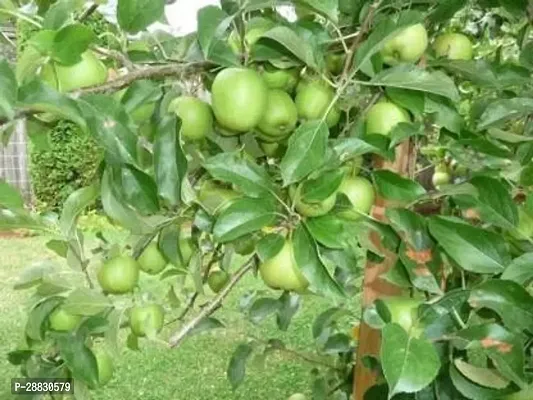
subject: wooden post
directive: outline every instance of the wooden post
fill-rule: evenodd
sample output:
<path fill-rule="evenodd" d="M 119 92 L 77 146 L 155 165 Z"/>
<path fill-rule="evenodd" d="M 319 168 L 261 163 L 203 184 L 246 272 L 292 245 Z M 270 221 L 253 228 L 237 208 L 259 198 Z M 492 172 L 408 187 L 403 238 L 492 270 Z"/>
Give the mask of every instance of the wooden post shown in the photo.
<path fill-rule="evenodd" d="M 378 264 L 368 261 L 365 270 L 362 300 L 362 307 L 365 308 L 379 298 L 401 294 L 401 289 L 379 278 L 396 264 L 397 254 L 391 252 L 384 248 L 377 234 L 374 234 L 371 239 L 374 244 L 382 251 L 385 256 L 383 262 Z M 379 356 L 380 344 L 380 332 L 371 328 L 363 322 L 360 324 L 357 357 L 356 361 L 354 383 L 354 400 L 363 400 L 365 392 L 376 383 L 376 377 L 374 373 L 363 365 L 362 359 L 367 355 Z M 416 161 L 412 155 L 412 147 L 410 142 L 405 142 L 396 148 L 395 162 L 387 162 L 380 158 L 376 158 L 374 162 L 376 169 L 387 169 L 405 176 L 413 176 Z M 387 204 L 384 199 L 378 198 L 372 212 L 373 217 L 381 221 L 385 221 L 385 212 Z"/>

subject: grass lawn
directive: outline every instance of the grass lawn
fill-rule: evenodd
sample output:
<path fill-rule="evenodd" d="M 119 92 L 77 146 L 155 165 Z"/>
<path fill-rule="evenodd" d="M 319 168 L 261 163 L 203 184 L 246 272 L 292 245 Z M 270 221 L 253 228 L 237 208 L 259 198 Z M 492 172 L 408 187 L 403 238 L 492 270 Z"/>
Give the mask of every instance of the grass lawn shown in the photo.
<path fill-rule="evenodd" d="M 94 392 L 93 398 L 99 400 L 204 400 L 247 399 L 284 400 L 295 392 L 310 393 L 311 382 L 310 365 L 281 354 L 271 355 L 263 365 L 258 359 L 251 358 L 243 385 L 234 393 L 225 375 L 229 358 L 246 333 L 266 338 L 280 338 L 291 348 L 300 351 L 312 351 L 315 345 L 311 335 L 311 326 L 315 316 L 320 312 L 332 306 L 331 302 L 318 298 L 305 296 L 302 308 L 294 318 L 288 332 L 281 332 L 277 328 L 273 317 L 256 326 L 242 320 L 233 306 L 237 304 L 241 296 L 251 289 L 263 289 L 261 281 L 249 275 L 228 298 L 227 304 L 214 315 L 231 328 L 215 330 L 189 338 L 178 349 L 170 350 L 161 345 L 142 341 L 140 352 L 130 350 L 124 345 L 121 358 L 116 360 L 115 376 L 105 388 Z M 4 355 L 0 359 L 0 399 L 10 399 L 9 388 L 10 378 L 20 376 L 19 371 L 7 362 L 5 355 L 21 341 L 25 322 L 25 309 L 30 293 L 23 291 L 13 291 L 13 284 L 22 270 L 41 258 L 55 259 L 54 254 L 45 247 L 46 237 L 34 237 L 21 239 L 0 239 L 0 353 Z M 347 330 L 355 321 L 353 316 L 344 321 Z M 353 315 L 358 313 L 357 300 L 353 299 Z M 171 327 L 161 335 L 165 338 L 175 327 Z M 279 294 L 271 291 L 272 297 Z M 148 282 L 145 287 L 149 287 L 153 283 Z"/>

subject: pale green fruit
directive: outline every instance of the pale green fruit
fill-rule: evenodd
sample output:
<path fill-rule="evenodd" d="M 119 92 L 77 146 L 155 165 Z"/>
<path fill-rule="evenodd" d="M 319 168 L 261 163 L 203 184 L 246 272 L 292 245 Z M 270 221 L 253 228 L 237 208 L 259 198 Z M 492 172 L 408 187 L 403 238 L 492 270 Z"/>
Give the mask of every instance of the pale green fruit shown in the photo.
<path fill-rule="evenodd" d="M 346 177 L 340 187 L 339 192 L 346 195 L 352 205 L 352 210 L 341 211 L 340 215 L 344 218 L 352 220 L 360 219 L 362 214 L 369 214 L 375 201 L 375 192 L 373 186 L 367 179 L 360 177 Z"/>
<path fill-rule="evenodd" d="M 294 256 L 293 244 L 287 239 L 284 245 L 280 252 L 270 259 L 261 264 L 259 268 L 260 275 L 266 285 L 273 289 L 278 290 L 294 291 L 300 293 L 304 292 L 309 285 L 309 283 L 297 266 Z"/>
<path fill-rule="evenodd" d="M 189 96 L 182 96 L 173 100 L 169 105 L 168 112 L 174 112 L 181 118 L 181 136 L 186 140 L 194 141 L 204 139 L 211 131 L 213 126 L 214 120 L 210 105 L 203 101 L 195 97 Z"/>
<path fill-rule="evenodd" d="M 422 302 L 417 299 L 402 297 L 392 297 L 381 300 L 387 307 L 391 315 L 391 323 L 395 323 L 401 326 L 406 332 L 411 333 L 412 336 L 420 336 L 422 329 L 416 326 L 418 321 L 418 308 Z"/>
<path fill-rule="evenodd" d="M 151 242 L 145 249 L 142 253 L 137 260 L 139 264 L 141 270 L 151 275 L 156 275 L 160 273 L 164 270 L 167 265 L 167 261 L 159 249 L 156 242 Z"/>
<path fill-rule="evenodd" d="M 130 256 L 124 255 L 109 260 L 102 265 L 99 270 L 97 275 L 98 281 L 104 292 L 112 294 L 122 294 L 132 292 L 138 282 L 140 267 L 136 260 Z"/>
<path fill-rule="evenodd" d="M 506 396 L 501 399 L 503 400 L 529 400 L 533 399 L 533 387 L 529 387 L 521 391 Z"/>
<path fill-rule="evenodd" d="M 71 314 L 63 309 L 60 305 L 50 314 L 48 318 L 49 322 L 49 326 L 51 330 L 62 332 L 67 332 L 71 331 L 76 328 L 81 320 L 81 316 Z"/>
<path fill-rule="evenodd" d="M 333 89 L 323 82 L 316 80 L 308 82 L 302 82 L 297 92 L 295 101 L 298 112 L 298 115 L 300 119 L 309 121 L 322 119 L 327 111 L 335 95 L 335 93 Z M 334 123 L 336 118 L 335 116 L 330 123 Z"/>
<path fill-rule="evenodd" d="M 386 42 L 381 52 L 384 62 L 389 65 L 394 66 L 403 63 L 413 63 L 418 61 L 427 49 L 428 43 L 428 35 L 424 25 L 418 24 L 406 28 L 393 38 Z"/>
<path fill-rule="evenodd" d="M 252 69 L 238 68 L 227 68 L 220 72 L 216 77 L 212 86 L 212 107 L 216 119 L 221 126 L 236 133 L 242 133 L 247 132 L 255 128 L 261 120 L 268 101 L 268 89 L 266 83 L 258 72 Z"/>
<path fill-rule="evenodd" d="M 263 18 L 259 17 L 255 17 L 250 20 L 246 25 L 245 40 L 245 46 L 250 50 L 253 46 L 261 37 L 263 35 L 275 26 L 275 23 L 273 21 Z M 239 34 L 238 32 L 234 30 L 231 33 L 228 39 L 228 43 L 235 54 L 239 54 L 244 52 Z"/>
<path fill-rule="evenodd" d="M 62 65 L 58 63 L 54 62 L 47 64 L 42 68 L 41 75 L 42 79 L 61 92 L 68 92 L 79 89 L 92 86 L 100 85 L 106 82 L 108 77 L 108 71 L 106 67 L 96 56 L 92 51 L 89 50 L 82 54 L 82 60 L 76 64 L 69 66 Z"/>
<path fill-rule="evenodd" d="M 437 57 L 443 57 L 452 60 L 471 60 L 473 57 L 473 48 L 472 43 L 468 37 L 462 34 L 456 33 L 449 33 L 438 36 L 433 45 L 434 50 Z"/>
<path fill-rule="evenodd" d="M 139 337 L 143 337 L 151 333 L 159 333 L 164 325 L 164 309 L 159 304 L 150 304 L 152 305 L 141 306 L 137 306 L 131 309 L 130 318 L 130 327 L 133 334 Z"/>
<path fill-rule="evenodd" d="M 396 125 L 403 122 L 407 123 L 410 122 L 410 116 L 405 110 L 390 102 L 380 102 L 371 107 L 366 116 L 366 134 L 377 134 L 388 135 Z"/>
<path fill-rule="evenodd" d="M 290 96 L 285 91 L 279 90 L 270 90 L 268 94 L 267 106 L 266 107 L 262 118 L 257 127 L 262 134 L 261 137 L 264 141 L 270 141 L 262 137 L 263 135 L 275 141 L 277 141 L 285 138 L 291 134 L 295 128 L 298 120 L 298 115 L 296 107 Z"/>
<path fill-rule="evenodd" d="M 301 189 L 294 186 L 289 187 L 289 194 L 295 205 L 295 209 L 303 216 L 310 217 L 316 217 L 324 215 L 331 211 L 335 207 L 337 192 L 335 192 L 328 197 L 322 201 L 317 203 L 306 203 L 302 198 L 301 193 Z"/>
<path fill-rule="evenodd" d="M 267 65 L 262 73 L 263 78 L 270 89 L 277 89 L 285 91 L 289 93 L 293 92 L 298 84 L 300 75 L 300 70 L 296 68 L 288 69 L 278 69 Z"/>
<path fill-rule="evenodd" d="M 205 181 L 201 186 L 198 195 L 198 200 L 202 206 L 206 209 L 209 214 L 213 215 L 217 215 L 222 212 L 234 202 L 237 198 L 241 197 L 238 192 L 222 187 L 211 181 Z"/>

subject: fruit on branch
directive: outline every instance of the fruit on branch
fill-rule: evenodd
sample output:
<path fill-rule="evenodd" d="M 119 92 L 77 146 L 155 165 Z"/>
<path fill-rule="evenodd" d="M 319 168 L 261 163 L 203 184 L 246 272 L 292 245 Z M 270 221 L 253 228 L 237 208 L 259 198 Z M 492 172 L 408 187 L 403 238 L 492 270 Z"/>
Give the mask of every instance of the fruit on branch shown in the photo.
<path fill-rule="evenodd" d="M 285 91 L 279 90 L 269 90 L 267 98 L 267 104 L 261 120 L 258 125 L 258 137 L 265 142 L 276 142 L 286 138 L 292 133 L 295 128 L 298 121 L 298 113 L 295 105 L 292 99 Z"/>
<path fill-rule="evenodd" d="M 266 156 L 271 157 L 276 157 L 280 155 L 280 147 L 279 143 L 272 143 L 266 142 L 259 140 L 258 142 L 261 149 L 262 149 Z"/>
<path fill-rule="evenodd" d="M 67 92 L 91 86 L 101 85 L 107 81 L 108 73 L 107 67 L 100 61 L 92 51 L 89 50 L 82 54 L 82 60 L 76 64 L 68 66 L 55 62 L 51 62 L 43 66 L 41 73 L 42 79 L 57 90 L 61 92 Z"/>
<path fill-rule="evenodd" d="M 290 240 L 286 240 L 281 250 L 273 257 L 263 262 L 259 268 L 260 275 L 266 285 L 273 289 L 278 290 L 294 291 L 302 294 L 310 284 L 299 269 L 295 259 L 293 245 Z"/>
<path fill-rule="evenodd" d="M 255 70 L 243 68 L 227 68 L 220 72 L 216 77 L 212 86 L 212 106 L 216 120 L 224 128 L 237 134 L 248 132 L 257 126 L 261 119 L 268 100 L 268 88 L 265 82 L 259 73 Z"/>
<path fill-rule="evenodd" d="M 392 130 L 400 123 L 410 123 L 410 117 L 407 111 L 391 102 L 384 101 L 376 104 L 371 107 L 366 116 L 366 134 L 376 134 L 389 135 Z"/>
<path fill-rule="evenodd" d="M 335 205 L 336 202 L 337 192 L 335 192 L 325 199 L 319 202 L 313 203 L 306 203 L 302 197 L 301 192 L 302 186 L 293 185 L 289 189 L 289 195 L 291 199 L 295 204 L 295 208 L 300 215 L 307 217 L 316 217 L 324 215 L 331 211 Z"/>
<path fill-rule="evenodd" d="M 164 270 L 168 263 L 166 259 L 159 249 L 157 243 L 158 242 L 152 242 L 146 247 L 137 260 L 141 270 L 148 274 L 152 275 L 156 275 L 160 273 Z"/>
<path fill-rule="evenodd" d="M 299 118 L 306 121 L 320 120 L 324 117 L 330 106 L 335 96 L 335 91 L 324 82 L 319 80 L 305 80 L 307 81 L 302 81 L 297 89 L 297 94 L 295 100 Z M 334 126 L 339 122 L 340 116 L 340 111 L 333 106 L 326 117 L 326 122 L 330 128 Z"/>
<path fill-rule="evenodd" d="M 298 68 L 282 69 L 278 69 L 274 67 L 270 64 L 265 64 L 262 74 L 263 78 L 270 89 L 277 89 L 285 91 L 291 93 L 295 90 L 299 82 L 300 76 L 300 71 Z"/>
<path fill-rule="evenodd" d="M 339 189 L 339 192 L 344 194 L 348 199 L 351 204 L 351 208 L 342 211 L 338 214 L 343 218 L 351 220 L 358 220 L 364 214 L 369 214 L 375 201 L 375 191 L 370 181 L 362 177 L 346 177 L 343 181 Z"/>
<path fill-rule="evenodd" d="M 179 232 L 178 245 L 184 265 L 182 266 L 187 267 L 191 259 L 194 252 L 194 243 L 192 237 L 192 222 L 183 223 L 180 227 Z"/>
<path fill-rule="evenodd" d="M 98 379 L 100 386 L 106 385 L 111 379 L 113 375 L 114 371 L 114 364 L 110 355 L 105 351 L 101 349 L 93 351 L 96 360 L 97 366 L 98 375 Z"/>
<path fill-rule="evenodd" d="M 446 166 L 444 165 L 440 165 L 436 167 L 434 172 L 432 176 L 432 183 L 435 188 L 439 189 L 440 186 L 443 185 L 449 184 L 451 181 L 451 177 Z"/>
<path fill-rule="evenodd" d="M 140 268 L 138 263 L 133 257 L 126 255 L 122 255 L 111 259 L 105 262 L 100 268 L 97 275 L 98 282 L 105 293 L 112 294 L 122 294 L 132 292 L 138 282 Z"/>
<path fill-rule="evenodd" d="M 207 282 L 211 290 L 215 293 L 219 293 L 228 283 L 230 278 L 229 274 L 225 271 L 220 269 L 211 271 L 208 277 Z"/>
<path fill-rule="evenodd" d="M 210 133 L 213 127 L 214 119 L 210 105 L 203 101 L 195 97 L 189 96 L 182 96 L 175 99 L 169 104 L 168 111 L 173 112 L 181 119 L 181 137 L 185 140 L 194 141 L 203 139 Z"/>
<path fill-rule="evenodd" d="M 414 336 L 419 336 L 422 332 L 422 327 L 417 326 L 418 316 L 418 307 L 422 304 L 422 300 L 404 297 L 391 297 L 381 300 L 388 310 L 390 314 L 390 322 L 398 324 L 407 332 Z"/>
<path fill-rule="evenodd" d="M 237 198 L 241 197 L 238 193 L 231 189 L 229 189 L 219 185 L 212 181 L 207 180 L 202 183 L 198 193 L 198 199 L 202 207 L 211 215 L 217 215 L 222 212 L 234 202 Z"/>
<path fill-rule="evenodd" d="M 465 35 L 457 33 L 447 33 L 437 37 L 433 45 L 434 50 L 437 57 L 447 58 L 451 60 L 471 60 L 473 57 L 473 48 L 472 43 L 469 38 Z"/>
<path fill-rule="evenodd" d="M 339 75 L 342 71 L 345 63 L 346 57 L 344 54 L 327 53 L 325 58 L 327 71 L 328 70 L 332 75 Z"/>
<path fill-rule="evenodd" d="M 362 156 L 357 156 L 344 164 L 343 169 L 348 176 L 350 176 L 354 177 L 358 175 L 360 173 L 364 160 Z"/>
<path fill-rule="evenodd" d="M 238 31 L 232 31 L 228 39 L 229 44 L 234 53 L 238 55 L 242 53 L 246 50 L 250 50 L 253 46 L 261 37 L 263 35 L 275 26 L 275 23 L 271 20 L 259 17 L 255 17 L 250 20 L 246 25 L 246 30 L 244 40 L 246 49 L 243 49 L 242 46 L 241 38 Z"/>
<path fill-rule="evenodd" d="M 54 331 L 61 332 L 67 332 L 71 331 L 76 328 L 81 320 L 81 316 L 71 314 L 65 310 L 62 306 L 57 306 L 48 317 L 49 324 L 49 328 Z"/>
<path fill-rule="evenodd" d="M 131 309 L 130 316 L 130 327 L 133 334 L 139 337 L 154 335 L 160 332 L 164 323 L 164 311 L 163 307 L 157 304 L 149 304 L 151 305 L 140 306 L 136 306 Z"/>
<path fill-rule="evenodd" d="M 256 247 L 256 238 L 252 235 L 248 235 L 250 236 L 245 236 L 237 239 L 231 242 L 236 253 L 240 255 L 248 255 L 254 252 Z"/>
<path fill-rule="evenodd" d="M 428 43 L 428 34 L 423 24 L 416 24 L 405 29 L 391 39 L 386 42 L 381 52 L 381 54 L 385 63 L 391 66 L 395 66 L 402 63 L 413 63 L 418 61 L 427 49 Z"/>

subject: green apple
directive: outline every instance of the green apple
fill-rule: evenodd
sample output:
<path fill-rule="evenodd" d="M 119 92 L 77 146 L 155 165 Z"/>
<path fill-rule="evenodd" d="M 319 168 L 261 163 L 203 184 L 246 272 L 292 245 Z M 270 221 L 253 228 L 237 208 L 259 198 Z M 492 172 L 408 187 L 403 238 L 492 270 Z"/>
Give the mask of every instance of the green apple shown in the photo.
<path fill-rule="evenodd" d="M 127 255 L 123 255 L 111 259 L 105 262 L 100 268 L 97 274 L 98 281 L 104 292 L 111 294 L 122 294 L 132 292 L 138 283 L 140 267 L 136 260 L 132 257 Z"/>
<path fill-rule="evenodd" d="M 211 215 L 217 215 L 224 211 L 228 207 L 238 198 L 241 197 L 240 194 L 231 189 L 229 189 L 219 185 L 212 181 L 207 180 L 202 183 L 198 193 L 198 200 L 204 209 Z"/>
<path fill-rule="evenodd" d="M 433 45 L 434 50 L 437 57 L 447 58 L 451 60 L 471 60 L 473 57 L 473 47 L 472 43 L 468 37 L 462 34 L 456 33 L 447 33 L 437 37 Z"/>
<path fill-rule="evenodd" d="M 63 309 L 63 307 L 59 306 L 50 314 L 48 318 L 49 324 L 50 329 L 54 331 L 61 332 L 67 332 L 71 331 L 76 328 L 81 320 L 81 316 L 71 314 Z"/>
<path fill-rule="evenodd" d="M 303 294 L 309 285 L 309 283 L 300 270 L 294 257 L 294 250 L 291 240 L 286 240 L 281 250 L 273 257 L 263 262 L 259 267 L 260 275 L 266 285 L 275 290 L 281 290 L 292 291 Z"/>
<path fill-rule="evenodd" d="M 403 122 L 410 123 L 410 117 L 407 111 L 390 102 L 379 102 L 371 107 L 366 116 L 366 134 L 374 134 L 389 135 L 393 128 L 398 124 Z"/>
<path fill-rule="evenodd" d="M 289 136 L 295 128 L 298 121 L 298 113 L 295 105 L 291 98 L 285 91 L 279 90 L 269 90 L 266 108 L 264 109 L 263 116 L 257 127 L 260 133 L 259 135 L 260 139 L 266 142 L 275 142 L 283 139 Z"/>
<path fill-rule="evenodd" d="M 241 39 L 239 34 L 236 30 L 232 31 L 228 39 L 229 44 L 234 53 L 238 55 L 242 53 L 247 49 L 251 49 L 256 42 L 267 32 L 275 26 L 275 23 L 271 20 L 259 17 L 256 17 L 249 20 L 246 24 L 245 36 L 244 37 L 244 42 L 246 49 L 243 49 Z"/>
<path fill-rule="evenodd" d="M 175 99 L 169 104 L 168 111 L 173 112 L 181 119 L 181 128 L 180 132 L 182 137 L 186 140 L 194 141 L 203 139 L 212 131 L 214 119 L 210 105 L 203 101 L 195 97 L 189 96 L 182 96 Z"/>
<path fill-rule="evenodd" d="M 160 273 L 164 270 L 168 263 L 166 259 L 159 249 L 157 243 L 158 242 L 152 242 L 147 246 L 137 260 L 139 264 L 141 270 L 148 274 L 152 275 L 156 275 Z"/>
<path fill-rule="evenodd" d="M 262 74 L 263 78 L 270 89 L 277 89 L 285 91 L 289 93 L 293 92 L 297 86 L 300 78 L 300 71 L 298 68 L 284 69 L 278 69 L 274 67 L 269 64 L 265 64 Z"/>
<path fill-rule="evenodd" d="M 381 51 L 381 54 L 385 63 L 389 65 L 394 66 L 403 63 L 413 63 L 418 61 L 427 49 L 428 43 L 428 35 L 425 27 L 421 24 L 416 24 L 405 29 L 391 39 L 386 42 Z"/>
<path fill-rule="evenodd" d="M 139 337 L 143 337 L 152 333 L 156 334 L 160 332 L 164 324 L 164 311 L 163 307 L 157 304 L 149 304 L 151 305 L 140 306 L 136 306 L 131 309 L 130 316 L 130 327 L 133 334 Z"/>
<path fill-rule="evenodd" d="M 346 177 L 341 185 L 339 192 L 345 194 L 352 206 L 351 209 L 340 212 L 339 215 L 345 219 L 354 220 L 358 220 L 362 214 L 369 214 L 375 201 L 375 192 L 371 182 L 362 177 Z"/>
<path fill-rule="evenodd" d="M 390 322 L 398 324 L 407 332 L 414 336 L 419 337 L 422 332 L 421 328 L 417 326 L 418 316 L 418 307 L 422 304 L 422 300 L 405 297 L 389 297 L 381 300 L 387 308 L 390 313 L 391 318 Z"/>
<path fill-rule="evenodd" d="M 294 203 L 296 209 L 300 215 L 307 217 L 316 217 L 324 215 L 331 211 L 334 207 L 336 202 L 337 192 L 335 192 L 325 199 L 319 202 L 315 203 L 306 203 L 301 195 L 301 190 L 302 186 L 296 186 L 294 185 L 289 188 L 289 194 L 291 198 Z"/>

